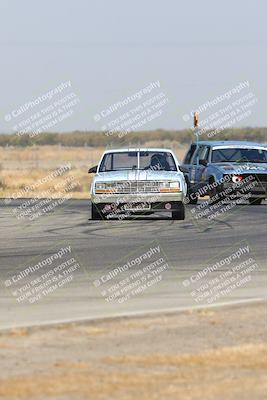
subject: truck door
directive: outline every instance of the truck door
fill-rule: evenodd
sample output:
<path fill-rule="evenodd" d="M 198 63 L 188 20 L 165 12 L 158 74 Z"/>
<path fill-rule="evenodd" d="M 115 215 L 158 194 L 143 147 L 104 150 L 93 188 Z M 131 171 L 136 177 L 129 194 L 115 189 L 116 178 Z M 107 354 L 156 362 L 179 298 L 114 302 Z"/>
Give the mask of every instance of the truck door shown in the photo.
<path fill-rule="evenodd" d="M 195 152 L 197 148 L 197 145 L 194 143 L 192 143 L 184 158 L 183 163 L 182 165 L 188 169 L 188 173 L 186 174 L 185 175 L 186 181 L 187 179 L 188 188 L 190 187 L 191 189 L 192 185 L 191 183 L 192 167 L 192 160 Z"/>
<path fill-rule="evenodd" d="M 191 184 L 195 191 L 202 187 L 206 184 L 207 180 L 207 176 L 206 172 L 207 166 L 200 164 L 199 163 L 200 160 L 206 160 L 208 163 L 209 147 L 204 145 L 200 145 L 197 150 L 196 150 L 192 159 L 192 164 L 190 180 L 191 180 Z"/>

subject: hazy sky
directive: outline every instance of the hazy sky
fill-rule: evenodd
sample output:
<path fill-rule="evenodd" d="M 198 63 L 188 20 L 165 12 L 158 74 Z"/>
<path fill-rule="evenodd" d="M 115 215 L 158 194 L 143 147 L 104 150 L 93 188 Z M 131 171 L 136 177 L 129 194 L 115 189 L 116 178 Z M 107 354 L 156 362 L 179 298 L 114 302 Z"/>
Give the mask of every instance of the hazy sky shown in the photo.
<path fill-rule="evenodd" d="M 190 1 L 168 0 L 27 0 L 2 0 L 0 4 L 1 87 L 0 108 L 1 112 L 0 132 L 11 131 L 11 125 L 4 120 L 4 116 L 15 108 L 57 86 L 62 82 L 70 80 L 74 91 L 81 99 L 72 116 L 58 125 L 55 130 L 95 129 L 100 128 L 92 116 L 117 101 L 135 93 L 152 82 L 160 81 L 161 89 L 169 99 L 168 104 L 160 117 L 146 125 L 144 129 L 159 128 L 179 129 L 191 126 L 191 120 L 183 121 L 183 116 L 207 101 L 224 93 L 243 81 L 249 81 L 251 90 L 258 99 L 251 115 L 238 125 L 243 126 L 267 126 L 267 99 L 266 82 L 267 60 L 266 52 L 267 36 L 266 28 L 267 0 L 200 0 Z"/>

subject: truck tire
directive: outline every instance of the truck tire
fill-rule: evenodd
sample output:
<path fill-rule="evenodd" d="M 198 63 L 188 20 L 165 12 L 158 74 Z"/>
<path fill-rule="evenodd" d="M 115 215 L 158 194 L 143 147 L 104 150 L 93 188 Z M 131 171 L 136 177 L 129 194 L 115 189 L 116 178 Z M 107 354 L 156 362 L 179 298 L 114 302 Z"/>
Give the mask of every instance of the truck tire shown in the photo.
<path fill-rule="evenodd" d="M 198 195 L 197 197 L 196 193 L 194 197 L 190 196 L 195 193 L 192 192 L 188 194 L 189 204 L 197 204 L 198 202 Z"/>
<path fill-rule="evenodd" d="M 186 183 L 187 185 L 186 204 L 197 204 L 198 200 L 198 196 L 196 194 L 193 198 L 192 195 L 192 194 L 196 193 L 192 190 L 190 190 L 190 183 L 188 177 L 189 176 L 185 176 Z"/>
<path fill-rule="evenodd" d="M 217 187 L 213 187 L 209 192 L 209 196 L 210 198 L 209 203 L 212 205 L 216 204 L 222 200 L 222 198 L 220 196 L 220 192 Z M 209 182 L 211 185 L 215 183 L 214 177 L 209 180 Z"/>
<path fill-rule="evenodd" d="M 184 204 L 182 204 L 180 209 L 178 210 L 172 211 L 172 219 L 175 220 L 184 220 L 185 218 L 185 209 Z"/>
<path fill-rule="evenodd" d="M 100 210 L 98 209 L 94 203 L 92 203 L 91 212 L 91 219 L 94 220 L 99 220 L 104 219 L 104 217 Z"/>
<path fill-rule="evenodd" d="M 250 205 L 260 205 L 262 202 L 262 198 L 249 198 L 249 201 Z"/>

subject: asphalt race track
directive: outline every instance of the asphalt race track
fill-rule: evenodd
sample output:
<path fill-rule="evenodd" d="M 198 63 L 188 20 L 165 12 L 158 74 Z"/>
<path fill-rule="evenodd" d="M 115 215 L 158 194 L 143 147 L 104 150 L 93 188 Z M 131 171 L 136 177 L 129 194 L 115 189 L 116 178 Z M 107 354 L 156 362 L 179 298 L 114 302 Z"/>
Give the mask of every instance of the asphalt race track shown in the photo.
<path fill-rule="evenodd" d="M 267 291 L 267 257 L 266 230 L 267 202 L 259 206 L 239 205 L 210 221 L 204 218 L 196 219 L 195 206 L 186 206 L 186 221 L 172 221 L 168 215 L 159 213 L 151 216 L 129 218 L 125 220 L 94 221 L 90 220 L 90 202 L 83 200 L 69 200 L 56 207 L 54 211 L 33 220 L 18 217 L 24 200 L 8 202 L 0 200 L 1 237 L 0 246 L 1 311 L 0 318 L 0 329 L 19 326 L 37 325 L 56 322 L 137 314 L 147 312 L 169 311 L 211 305 L 232 304 L 265 299 Z M 237 280 L 238 284 L 228 292 L 222 292 L 216 297 L 217 290 L 226 290 L 230 283 L 227 271 L 233 267 L 236 273 L 248 268 Z M 68 269 L 68 273 L 58 276 L 61 263 L 68 261 L 71 256 L 73 260 L 64 270 Z M 204 294 L 207 289 L 204 281 L 207 277 L 209 281 L 210 296 L 215 295 L 213 301 L 208 301 Z M 153 262 L 158 260 L 161 255 L 161 262 L 153 269 L 146 269 L 146 278 L 144 278 L 144 269 Z M 47 259 L 53 254 L 62 254 L 62 248 L 69 252 L 58 259 Z M 202 271 L 208 266 L 213 266 L 219 263 L 217 270 Z M 112 273 L 115 269 L 127 265 L 128 270 Z M 39 264 L 39 269 L 26 269 Z M 135 290 L 134 295 L 126 296 L 131 290 Z M 114 296 L 119 289 L 120 297 Z M 41 298 L 37 298 L 39 293 L 43 293 Z M 244 261 L 242 268 L 237 266 Z M 117 298 L 124 298 L 119 303 Z M 157 271 L 158 265 L 163 268 Z M 219 281 L 215 279 L 220 275 Z"/>

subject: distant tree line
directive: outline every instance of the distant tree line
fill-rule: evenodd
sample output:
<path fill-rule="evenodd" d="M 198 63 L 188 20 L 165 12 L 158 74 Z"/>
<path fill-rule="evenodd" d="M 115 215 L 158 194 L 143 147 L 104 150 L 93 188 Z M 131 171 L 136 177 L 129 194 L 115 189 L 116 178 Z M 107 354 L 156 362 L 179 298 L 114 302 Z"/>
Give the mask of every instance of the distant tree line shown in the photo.
<path fill-rule="evenodd" d="M 98 147 L 130 145 L 141 145 L 146 142 L 153 141 L 165 141 L 176 142 L 182 144 L 188 144 L 197 137 L 192 129 L 175 131 L 173 130 L 161 130 L 133 132 L 121 137 L 117 133 L 110 136 L 102 132 L 84 131 L 78 131 L 62 133 L 43 133 L 31 138 L 28 134 L 20 136 L 13 134 L 0 134 L 0 146 L 13 146 L 24 147 L 34 145 L 56 145 L 80 147 L 83 146 Z M 200 136 L 200 140 L 247 140 L 267 143 L 267 128 L 234 128 L 230 129 L 226 129 L 209 138 L 209 132 L 206 132 Z"/>

